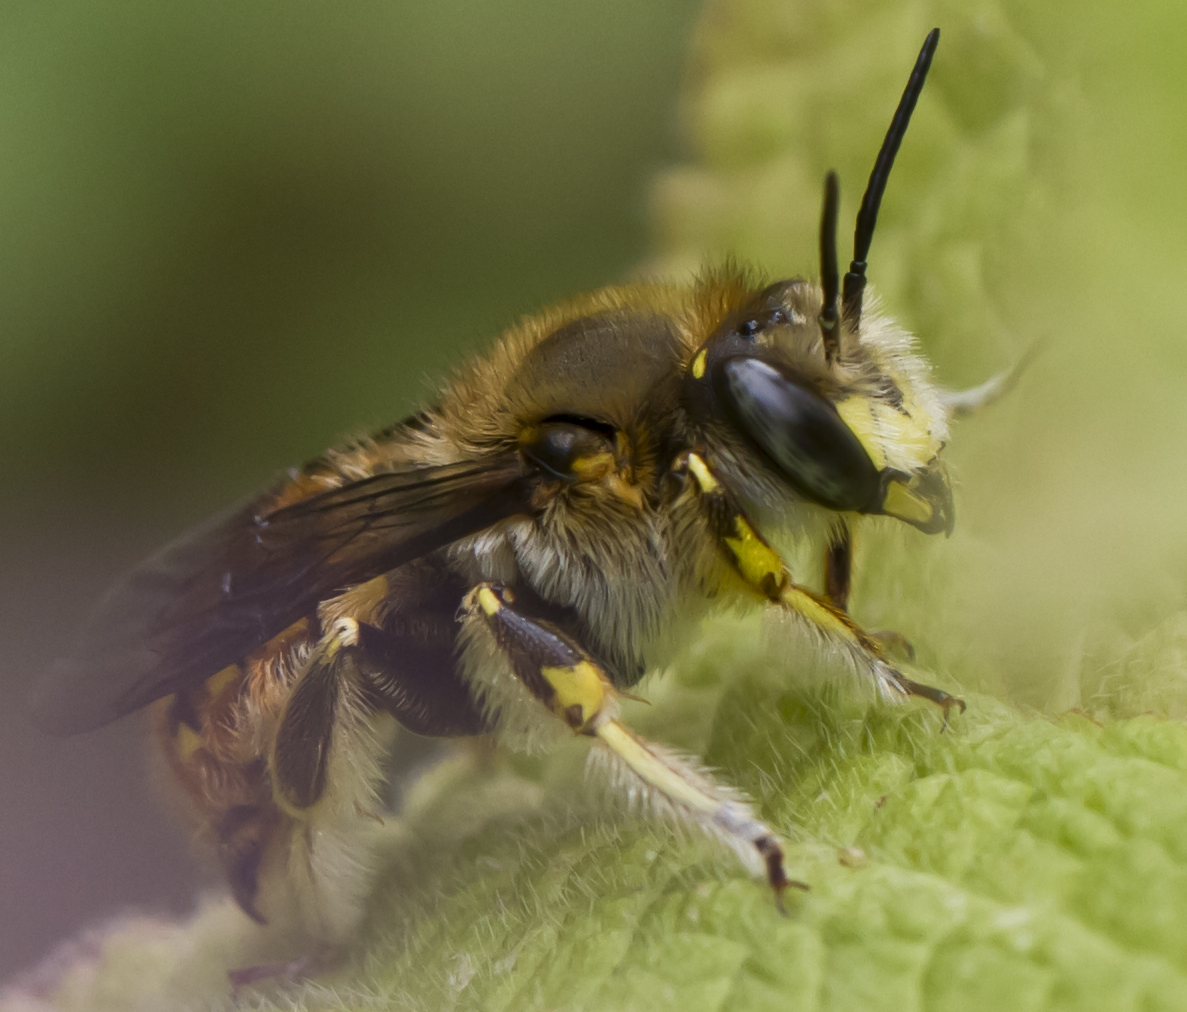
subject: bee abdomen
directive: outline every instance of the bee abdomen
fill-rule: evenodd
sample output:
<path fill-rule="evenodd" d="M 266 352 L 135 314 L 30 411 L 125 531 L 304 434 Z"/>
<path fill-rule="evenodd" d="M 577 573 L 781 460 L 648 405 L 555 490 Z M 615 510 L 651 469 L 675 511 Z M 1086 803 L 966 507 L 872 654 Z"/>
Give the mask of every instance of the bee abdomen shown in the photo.
<path fill-rule="evenodd" d="M 257 904 L 260 870 L 268 846 L 283 818 L 276 806 L 270 803 L 252 805 L 236 805 L 226 810 L 214 828 L 217 839 L 218 858 L 235 900 L 242 910 L 256 922 L 263 924 L 268 921 L 259 910 Z"/>
<path fill-rule="evenodd" d="M 240 908 L 252 919 L 265 923 L 258 904 L 260 872 L 268 852 L 286 820 L 274 801 L 266 761 L 260 750 L 308 633 L 308 623 L 302 620 L 239 663 L 227 666 L 198 685 L 180 691 L 155 705 L 155 739 L 181 792 L 191 822 L 201 843 L 214 855 Z"/>

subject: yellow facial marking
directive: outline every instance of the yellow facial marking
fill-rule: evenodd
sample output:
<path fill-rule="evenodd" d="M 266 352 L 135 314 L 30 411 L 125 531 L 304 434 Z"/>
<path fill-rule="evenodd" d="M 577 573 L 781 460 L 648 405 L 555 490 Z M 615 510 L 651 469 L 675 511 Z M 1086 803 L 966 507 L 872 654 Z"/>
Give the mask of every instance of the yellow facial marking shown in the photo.
<path fill-rule="evenodd" d="M 932 519 L 933 513 L 932 507 L 928 502 L 914 494 L 908 487 L 897 481 L 892 481 L 888 485 L 882 508 L 885 513 L 906 520 L 927 523 Z"/>
<path fill-rule="evenodd" d="M 691 367 L 691 371 L 694 378 L 699 379 L 703 378 L 705 373 L 707 352 L 705 350 L 701 350 L 694 359 Z"/>
<path fill-rule="evenodd" d="M 719 484 L 702 458 L 698 454 L 690 453 L 688 459 L 688 468 L 696 480 L 702 492 L 709 493 L 719 489 Z"/>
<path fill-rule="evenodd" d="M 479 605 L 487 616 L 493 616 L 503 608 L 502 603 L 495 594 L 489 587 L 483 587 L 479 589 L 477 597 Z"/>
<path fill-rule="evenodd" d="M 852 395 L 839 402 L 835 406 L 843 421 L 859 440 L 877 469 L 882 470 L 888 462 L 880 440 L 876 422 L 873 403 L 867 398 L 857 395 Z"/>
<path fill-rule="evenodd" d="M 556 693 L 550 704 L 557 714 L 568 720 L 576 731 L 584 730 L 590 721 L 602 711 L 608 697 L 613 694 L 613 687 L 600 669 L 587 660 L 570 667 L 541 667 L 541 674 Z M 575 720 L 570 720 L 570 712 L 579 707 L 579 717 Z"/>
<path fill-rule="evenodd" d="M 903 406 L 907 414 L 888 405 L 880 405 L 878 409 L 878 423 L 884 439 L 894 447 L 895 465 L 902 468 L 906 465 L 917 467 L 925 464 L 934 457 L 941 447 L 940 442 L 932 435 L 928 416 L 908 398 L 904 398 Z"/>
<path fill-rule="evenodd" d="M 904 393 L 902 409 L 881 401 L 872 400 L 860 395 L 851 395 L 835 405 L 844 422 L 854 433 L 879 471 L 888 466 L 904 470 L 910 470 L 924 465 L 938 453 L 941 444 L 932 433 L 930 417 L 908 394 Z"/>

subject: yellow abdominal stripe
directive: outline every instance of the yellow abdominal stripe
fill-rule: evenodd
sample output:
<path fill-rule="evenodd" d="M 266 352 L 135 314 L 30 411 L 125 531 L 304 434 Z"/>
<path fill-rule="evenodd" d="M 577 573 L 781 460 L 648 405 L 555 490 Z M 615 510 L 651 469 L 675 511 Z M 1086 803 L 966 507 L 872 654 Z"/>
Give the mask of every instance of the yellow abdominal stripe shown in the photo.
<path fill-rule="evenodd" d="M 176 732 L 176 747 L 179 758 L 183 762 L 187 762 L 203 744 L 203 740 L 200 734 L 184 723 L 179 723 Z"/>
<path fill-rule="evenodd" d="M 203 746 L 204 740 L 201 734 L 182 721 L 177 726 L 174 732 L 177 755 L 182 762 L 188 762 L 199 748 Z M 205 681 L 203 688 L 208 699 L 214 701 L 241 675 L 241 669 L 236 663 L 221 669 Z"/>
<path fill-rule="evenodd" d="M 212 700 L 217 697 L 241 674 L 238 665 L 232 664 L 222 669 L 206 681 L 205 686 L 207 693 Z"/>

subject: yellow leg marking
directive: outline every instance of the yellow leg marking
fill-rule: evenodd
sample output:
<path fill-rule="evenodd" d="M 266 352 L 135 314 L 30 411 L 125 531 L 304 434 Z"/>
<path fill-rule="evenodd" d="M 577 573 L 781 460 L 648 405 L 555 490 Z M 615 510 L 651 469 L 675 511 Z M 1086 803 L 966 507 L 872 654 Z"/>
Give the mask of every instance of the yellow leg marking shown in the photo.
<path fill-rule="evenodd" d="M 735 536 L 722 539 L 730 552 L 736 568 L 746 583 L 773 600 L 790 580 L 782 559 L 776 551 L 756 532 L 740 512 L 733 517 Z M 720 490 L 721 486 L 702 457 L 692 452 L 688 457 L 688 468 L 703 494 L 712 494 Z"/>
<path fill-rule="evenodd" d="M 759 536 L 740 513 L 734 518 L 736 537 L 723 539 L 733 556 L 736 566 L 745 581 L 769 597 L 775 598 L 789 580 L 782 558 Z"/>
<path fill-rule="evenodd" d="M 647 789 L 643 796 L 659 803 L 660 810 L 687 818 L 728 844 L 756 871 L 763 869 L 777 896 L 790 884 L 783 870 L 783 850 L 777 836 L 756 817 L 743 799 L 679 757 L 632 734 L 617 720 L 619 695 L 609 677 L 576 644 L 565 642 L 564 633 L 544 628 L 506 606 L 510 599 L 504 586 L 481 584 L 467 594 L 462 607 L 471 616 L 486 615 L 497 642 L 504 643 L 513 671 L 534 697 L 578 734 L 598 737 L 605 748 L 597 750 L 604 756 L 607 752 Z"/>
<path fill-rule="evenodd" d="M 696 453 L 690 453 L 688 457 L 688 467 L 703 493 L 710 493 L 719 489 L 720 485 L 709 469 L 704 460 Z"/>
<path fill-rule="evenodd" d="M 882 650 L 844 613 L 802 587 L 794 583 L 781 557 L 751 525 L 741 512 L 735 512 L 733 519 L 735 536 L 722 538 L 738 573 L 747 585 L 767 599 L 778 603 L 800 615 L 823 632 L 869 655 L 876 660 L 882 660 Z M 688 468 L 704 494 L 711 494 L 722 488 L 701 457 L 693 452 L 688 459 Z"/>
<path fill-rule="evenodd" d="M 609 677 L 574 645 L 558 651 L 541 641 L 537 646 L 538 653 L 533 656 L 530 648 L 525 655 L 512 660 L 513 669 L 518 663 L 517 676 L 534 696 L 551 712 L 578 734 L 592 734 L 596 725 L 617 715 L 617 694 Z M 479 612 L 490 620 L 497 642 L 499 623 L 516 619 L 516 613 L 507 607 L 515 599 L 507 587 L 480 584 L 463 599 L 462 609 L 473 616 Z M 532 622 L 519 616 L 520 621 Z"/>
<path fill-rule="evenodd" d="M 804 588 L 789 583 L 783 590 L 779 598 L 780 603 L 803 617 L 824 632 L 880 659 L 882 655 L 881 648 L 844 613 L 837 610 Z"/>
<path fill-rule="evenodd" d="M 327 657 L 331 657 L 344 647 L 358 646 L 360 634 L 359 623 L 353 618 L 342 617 L 335 620 L 331 626 L 332 634 L 329 640 Z"/>
<path fill-rule="evenodd" d="M 483 586 L 478 591 L 477 596 L 478 604 L 486 615 L 492 616 L 502 609 L 503 604 L 489 587 Z"/>
<path fill-rule="evenodd" d="M 323 661 L 328 663 L 335 657 L 345 644 L 341 637 L 335 633 L 323 641 L 321 652 Z"/>
<path fill-rule="evenodd" d="M 695 453 L 690 453 L 687 464 L 703 495 L 719 497 L 725 501 L 718 503 L 731 510 L 734 536 L 718 533 L 737 576 L 753 591 L 795 613 L 824 634 L 848 647 L 868 669 L 883 696 L 896 698 L 913 695 L 929 699 L 944 708 L 946 726 L 948 712 L 954 705 L 964 709 L 964 702 L 941 691 L 912 681 L 887 662 L 882 645 L 857 625 L 847 613 L 794 582 L 781 557 L 750 524 L 710 471 L 705 461 Z M 939 469 L 932 484 L 937 503 L 944 503 L 947 485 Z M 916 509 L 914 516 L 923 517 L 919 507 L 925 503 L 924 497 L 917 495 L 905 501 Z M 910 490 L 903 488 L 903 496 L 914 495 Z M 890 495 L 895 495 L 893 482 Z"/>
<path fill-rule="evenodd" d="M 641 781 L 705 830 L 728 844 L 754 872 L 763 872 L 776 895 L 777 906 L 784 912 L 781 894 L 788 885 L 807 890 L 807 885 L 787 879 L 783 863 L 783 848 L 778 836 L 754 815 L 749 805 L 734 792 L 715 783 L 706 775 L 670 753 L 637 737 L 616 720 L 606 720 L 596 728 L 595 734 Z"/>
<path fill-rule="evenodd" d="M 711 816 L 721 807 L 721 801 L 711 797 L 684 778 L 680 777 L 669 765 L 662 761 L 634 735 L 618 722 L 611 720 L 603 723 L 596 731 L 597 736 L 608 745 L 613 752 L 618 755 L 639 778 L 674 802 L 700 814 Z"/>
<path fill-rule="evenodd" d="M 608 715 L 608 705 L 613 701 L 616 694 L 611 682 L 597 666 L 587 660 L 570 667 L 541 667 L 541 674 L 554 691 L 554 696 L 549 702 L 550 708 L 578 733 L 592 733 L 591 724 L 599 723 L 599 717 L 604 721 Z"/>

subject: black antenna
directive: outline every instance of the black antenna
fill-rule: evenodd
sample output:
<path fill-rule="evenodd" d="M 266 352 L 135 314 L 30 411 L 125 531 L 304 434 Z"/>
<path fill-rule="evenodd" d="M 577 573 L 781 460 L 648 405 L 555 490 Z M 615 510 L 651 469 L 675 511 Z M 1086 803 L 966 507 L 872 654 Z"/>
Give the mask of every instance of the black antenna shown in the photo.
<path fill-rule="evenodd" d="M 863 291 L 866 284 L 867 257 L 876 224 L 879 206 L 887 184 L 890 172 L 926 78 L 940 35 L 940 28 L 934 28 L 928 35 L 921 49 L 872 170 L 857 218 L 854 243 L 854 258 L 844 279 L 843 298 L 844 316 L 855 328 L 861 317 Z"/>
<path fill-rule="evenodd" d="M 821 311 L 818 318 L 826 359 L 830 362 L 835 360 L 840 352 L 839 309 L 838 301 L 839 287 L 839 273 L 836 238 L 839 203 L 839 185 L 836 173 L 830 170 L 826 176 L 819 240 L 821 283 L 823 294 Z"/>

